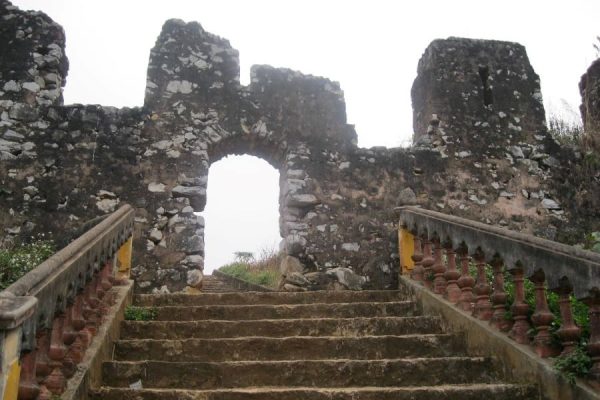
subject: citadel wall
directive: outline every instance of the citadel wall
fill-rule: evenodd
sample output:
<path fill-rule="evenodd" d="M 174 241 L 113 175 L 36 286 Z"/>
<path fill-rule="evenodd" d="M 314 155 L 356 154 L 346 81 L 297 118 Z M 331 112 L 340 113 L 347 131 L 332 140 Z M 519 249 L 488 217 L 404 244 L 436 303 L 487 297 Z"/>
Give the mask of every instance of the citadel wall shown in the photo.
<path fill-rule="evenodd" d="M 94 218 L 109 212 L 125 201 L 136 208 L 135 277 L 138 291 L 176 291 L 199 285 L 204 257 L 204 219 L 194 214 L 205 209 L 210 164 L 229 154 L 251 154 L 265 159 L 280 172 L 280 228 L 287 290 L 353 288 L 394 288 L 397 283 L 397 232 L 395 207 L 412 204 L 554 239 L 569 230 L 575 238 L 580 232 L 568 224 L 580 217 L 581 212 L 557 184 L 578 161 L 572 153 L 560 148 L 547 132 L 539 81 L 521 44 L 454 38 L 434 41 L 424 52 L 412 91 L 414 112 L 414 145 L 409 148 L 358 148 L 353 126 L 347 123 L 343 93 L 338 83 L 286 69 L 254 65 L 249 86 L 240 85 L 238 52 L 224 39 L 207 32 L 197 23 L 167 20 L 150 54 L 144 107 L 119 109 L 94 105 L 63 105 L 62 96 L 68 65 L 64 50 L 64 30 L 42 13 L 20 11 L 5 0 L 0 0 L 0 61 L 0 226 L 6 239 L 43 233 L 55 238 L 65 238 Z"/>

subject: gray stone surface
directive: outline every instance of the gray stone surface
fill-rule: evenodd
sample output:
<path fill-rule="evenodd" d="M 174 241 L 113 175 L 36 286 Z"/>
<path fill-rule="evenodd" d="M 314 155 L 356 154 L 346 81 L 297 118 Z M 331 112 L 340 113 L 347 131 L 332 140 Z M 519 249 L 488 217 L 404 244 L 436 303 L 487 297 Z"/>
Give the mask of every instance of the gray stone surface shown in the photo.
<path fill-rule="evenodd" d="M 584 162 L 556 144 L 547 133 L 539 83 L 523 47 L 515 43 L 453 38 L 433 41 L 421 57 L 413 90 L 415 145 L 409 148 L 359 148 L 353 126 L 347 123 L 343 92 L 337 82 L 287 69 L 260 65 L 252 67 L 250 85 L 242 86 L 239 77 L 239 55 L 227 40 L 205 31 L 199 23 L 168 19 L 150 53 L 144 108 L 117 108 L 94 105 L 62 105 L 62 90 L 68 69 L 63 28 L 42 14 L 18 10 L 5 0 L 0 0 L 0 14 L 5 16 L 0 35 L 0 88 L 0 230 L 7 242 L 19 235 L 54 234 L 78 229 L 82 224 L 127 202 L 136 209 L 135 263 L 133 271 L 138 291 L 182 291 L 188 284 L 188 272 L 204 268 L 204 220 L 192 213 L 205 210 L 209 165 L 230 154 L 249 154 L 263 158 L 280 172 L 280 228 L 283 256 L 294 256 L 288 271 L 304 273 L 311 289 L 342 289 L 346 273 L 327 273 L 338 267 L 365 278 L 361 288 L 394 288 L 398 277 L 388 269 L 397 263 L 397 217 L 394 206 L 412 204 L 526 232 L 572 240 L 599 228 L 593 195 L 592 180 L 581 180 L 576 191 L 564 186 L 571 171 Z M 562 209 L 542 207 L 543 198 L 555 200 Z M 31 31 L 24 39 L 16 39 L 18 31 Z"/>

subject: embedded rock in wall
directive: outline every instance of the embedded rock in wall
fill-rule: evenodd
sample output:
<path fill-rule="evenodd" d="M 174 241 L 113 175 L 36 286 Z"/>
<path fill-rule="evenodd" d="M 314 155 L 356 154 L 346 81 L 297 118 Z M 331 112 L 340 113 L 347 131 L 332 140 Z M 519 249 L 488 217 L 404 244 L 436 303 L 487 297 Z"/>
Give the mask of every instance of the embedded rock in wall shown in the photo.
<path fill-rule="evenodd" d="M 395 288 L 397 284 L 397 216 L 393 208 L 405 205 L 421 206 L 551 238 L 578 213 L 566 193 L 555 185 L 575 162 L 547 135 L 538 80 L 520 44 L 452 38 L 434 41 L 423 56 L 413 90 L 415 113 L 415 146 L 407 149 L 357 148 L 355 128 L 347 123 L 343 94 L 338 83 L 287 69 L 253 66 L 249 86 L 240 85 L 238 53 L 228 41 L 205 31 L 198 23 L 167 20 L 150 54 L 144 107 L 130 109 L 83 105 L 63 106 L 61 92 L 67 67 L 62 29 L 42 13 L 23 12 L 0 0 L 0 34 L 6 46 L 0 49 L 0 229 L 7 238 L 45 233 L 57 239 L 127 202 L 136 207 L 133 274 L 139 292 L 172 292 L 202 285 L 205 220 L 194 213 L 203 210 L 210 192 L 209 165 L 230 154 L 250 154 L 263 158 L 280 172 L 280 223 L 283 289 L 296 291 L 320 289 L 350 290 Z"/>
<path fill-rule="evenodd" d="M 582 103 L 580 107 L 581 114 L 584 125 L 586 144 L 597 151 L 600 151 L 600 59 L 596 59 L 591 65 L 586 72 L 581 78 L 579 85 L 580 92 L 582 97 Z"/>

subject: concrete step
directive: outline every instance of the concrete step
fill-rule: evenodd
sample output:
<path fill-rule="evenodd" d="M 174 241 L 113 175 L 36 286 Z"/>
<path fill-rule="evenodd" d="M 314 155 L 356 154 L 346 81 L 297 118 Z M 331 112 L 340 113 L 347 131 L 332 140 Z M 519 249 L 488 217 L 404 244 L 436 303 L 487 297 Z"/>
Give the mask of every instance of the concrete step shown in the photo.
<path fill-rule="evenodd" d="M 330 291 L 294 292 L 242 292 L 220 293 L 205 293 L 196 295 L 180 294 L 136 295 L 134 301 L 137 306 L 174 306 L 178 305 L 197 306 L 205 305 L 268 304 L 293 304 L 371 302 L 384 302 L 405 300 L 405 296 L 398 291 L 387 290 L 385 291 L 344 291 L 334 292 Z"/>
<path fill-rule="evenodd" d="M 218 320 L 188 321 L 124 321 L 121 326 L 121 338 L 126 339 L 174 339 L 197 338 L 227 338 L 251 336 L 274 337 L 299 336 L 350 336 L 381 335 L 432 334 L 442 332 L 440 317 L 422 316 L 409 317 L 341 318 L 283 319 L 251 320 L 230 321 Z"/>
<path fill-rule="evenodd" d="M 115 387 L 128 387 L 139 380 L 144 388 L 154 388 L 218 389 L 251 387 L 258 385 L 269 387 L 329 387 L 376 386 L 380 387 L 395 386 L 422 386 L 475 383 L 492 383 L 497 381 L 490 368 L 491 363 L 489 359 L 477 357 L 444 357 L 440 358 L 427 358 L 380 360 L 342 360 L 213 362 L 115 361 L 103 363 L 103 385 Z"/>
<path fill-rule="evenodd" d="M 397 316 L 413 316 L 417 314 L 414 301 L 398 301 L 396 302 L 386 302 L 372 303 L 368 302 L 346 303 L 326 303 L 270 305 L 223 305 L 201 306 L 168 306 L 156 308 L 156 320 L 163 321 L 187 321 L 213 319 L 222 320 L 239 320 L 309 318 L 322 318 L 326 317 L 335 318 L 370 317 Z"/>
<path fill-rule="evenodd" d="M 117 360 L 136 361 L 148 360 L 159 361 L 189 362 L 204 361 L 216 362 L 223 361 L 246 361 L 346 359 L 361 360 L 392 359 L 414 357 L 440 357 L 463 354 L 464 336 L 455 334 L 435 334 L 429 335 L 383 336 L 367 336 L 358 338 L 346 337 L 296 337 L 280 338 L 254 337 L 227 339 L 146 340 L 119 340 L 116 345 L 114 356 Z"/>
<path fill-rule="evenodd" d="M 354 387 L 332 388 L 299 387 L 291 388 L 270 388 L 254 387 L 239 389 L 202 390 L 158 389 L 149 389 L 137 390 L 125 388 L 101 388 L 91 393 L 90 400 L 458 400 L 479 400 L 483 399 L 506 400 L 529 400 L 539 398 L 535 386 L 504 384 L 469 384 L 467 385 L 454 385 L 411 387 Z"/>

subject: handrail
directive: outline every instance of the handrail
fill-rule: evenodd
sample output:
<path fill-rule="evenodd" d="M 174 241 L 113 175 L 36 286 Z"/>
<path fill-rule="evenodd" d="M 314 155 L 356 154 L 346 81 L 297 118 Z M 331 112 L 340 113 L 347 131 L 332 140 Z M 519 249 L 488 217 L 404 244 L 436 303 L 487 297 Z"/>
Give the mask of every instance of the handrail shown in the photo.
<path fill-rule="evenodd" d="M 589 307 L 589 325 L 590 337 L 586 344 L 586 349 L 591 358 L 590 378 L 600 381 L 600 254 L 532 236 L 437 212 L 411 206 L 399 208 L 399 253 L 402 272 L 435 293 L 443 296 L 450 302 L 479 319 L 489 321 L 490 325 L 506 333 L 519 344 L 532 344 L 537 354 L 543 358 L 560 354 L 567 355 L 580 346 L 581 330 L 575 323 L 571 301 L 572 296 L 585 301 Z M 554 291 L 558 296 L 561 325 L 555 333 L 562 341 L 558 347 L 552 338 L 550 328 L 555 318 L 548 305 L 547 290 Z M 532 282 L 535 296 L 535 310 L 530 310 L 525 297 L 525 278 Z M 506 270 L 513 276 L 514 299 L 509 309 L 507 303 L 508 297 L 504 280 Z M 487 281 L 490 266 L 494 282 Z M 472 268 L 476 268 L 476 278 L 470 275 Z M 535 329 L 535 337 L 531 338 L 532 324 Z"/>
<path fill-rule="evenodd" d="M 123 205 L 92 228 L 12 284 L 0 293 L 0 368 L 2 375 L 0 382 L 0 395 L 19 391 L 19 399 L 34 399 L 43 393 L 57 395 L 62 393 L 67 378 L 75 372 L 75 367 L 81 360 L 85 351 L 113 300 L 110 288 L 120 280 L 115 277 L 115 268 L 119 269 L 120 277 L 127 277 L 130 265 L 131 247 L 134 222 L 134 209 L 129 205 Z M 18 390 L 10 386 L 18 382 Z"/>
<path fill-rule="evenodd" d="M 523 268 L 526 275 L 530 275 L 539 269 L 543 269 L 550 289 L 557 289 L 565 277 L 569 279 L 574 288 L 576 298 L 587 298 L 592 290 L 600 289 L 600 254 L 560 243 L 462 218 L 412 206 L 399 207 L 401 225 L 407 227 L 409 231 L 421 234 L 428 233 L 430 240 L 435 233 L 442 241 L 447 240 L 451 241 L 454 248 L 458 247 L 463 242 L 469 248 L 479 248 L 491 258 L 495 253 L 501 254 L 507 269 L 511 270 L 519 267 Z"/>

